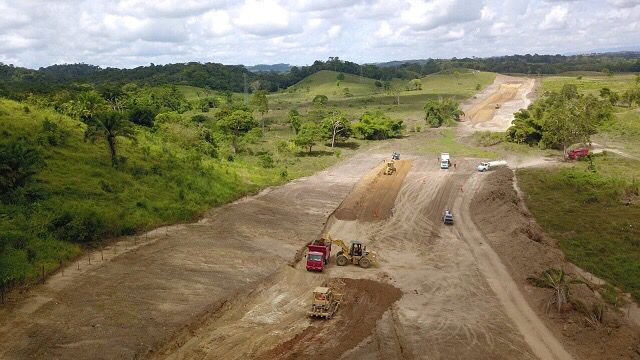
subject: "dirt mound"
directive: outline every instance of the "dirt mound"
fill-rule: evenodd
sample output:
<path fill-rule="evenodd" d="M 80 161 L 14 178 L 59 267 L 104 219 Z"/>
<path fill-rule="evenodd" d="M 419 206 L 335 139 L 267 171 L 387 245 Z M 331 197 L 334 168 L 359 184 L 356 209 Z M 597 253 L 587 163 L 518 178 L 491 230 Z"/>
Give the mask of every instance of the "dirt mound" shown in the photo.
<path fill-rule="evenodd" d="M 397 288 L 391 285 L 371 280 L 339 278 L 344 298 L 334 318 L 330 320 L 314 320 L 310 326 L 290 340 L 279 345 L 262 355 L 258 359 L 289 359 L 312 358 L 320 360 L 325 359 L 336 359 L 346 351 L 355 347 L 373 332 L 377 322 L 392 304 L 401 298 L 402 292 Z"/>
<path fill-rule="evenodd" d="M 377 167 L 364 177 L 360 181 L 334 214 L 337 219 L 342 220 L 376 221 L 386 219 L 391 216 L 397 195 L 401 188 L 405 178 L 412 165 L 412 161 L 408 160 L 400 160 L 395 162 L 396 172 L 391 175 L 383 175 L 384 164 Z"/>
<path fill-rule="evenodd" d="M 521 291 L 527 294 L 527 300 L 536 311 L 545 324 L 576 358 L 593 359 L 637 359 L 638 355 L 633 348 L 638 341 L 639 335 L 637 331 L 625 324 L 624 316 L 615 309 L 606 310 L 604 324 L 591 325 L 587 322 L 584 314 L 577 311 L 558 313 L 554 311 L 546 312 L 546 307 L 550 294 L 549 290 L 530 286 L 525 278 L 551 268 L 570 270 L 573 266 L 565 262 L 562 252 L 555 247 L 553 239 L 546 236 L 527 210 L 513 186 L 514 174 L 510 169 L 501 169 L 487 174 L 484 184 L 475 196 L 470 209 L 474 221 L 486 235 L 487 240 L 506 266 Z M 572 285 L 571 291 L 572 299 L 590 305 L 603 302 L 591 289 L 583 285 Z M 579 275 L 569 274 L 575 278 Z"/>

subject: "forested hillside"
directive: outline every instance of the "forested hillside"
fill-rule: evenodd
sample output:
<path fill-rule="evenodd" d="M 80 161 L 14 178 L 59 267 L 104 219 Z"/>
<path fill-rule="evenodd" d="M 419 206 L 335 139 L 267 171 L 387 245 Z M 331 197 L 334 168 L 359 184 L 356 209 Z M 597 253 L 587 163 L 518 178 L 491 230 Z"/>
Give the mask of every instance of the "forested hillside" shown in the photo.
<path fill-rule="evenodd" d="M 201 87 L 213 90 L 240 92 L 244 90 L 244 79 L 246 75 L 250 91 L 260 89 L 272 92 L 286 88 L 297 83 L 308 76 L 323 70 L 330 70 L 385 81 L 397 78 L 408 80 L 422 77 L 426 75 L 457 68 L 465 68 L 491 72 L 533 74 L 555 74 L 571 71 L 622 72 L 640 72 L 640 53 L 632 53 L 566 56 L 560 55 L 520 55 L 486 58 L 432 59 L 382 64 L 360 64 L 331 57 L 326 61 L 316 61 L 310 66 L 292 66 L 289 71 L 252 72 L 242 65 L 225 65 L 214 63 L 199 63 L 195 62 L 174 64 L 141 66 L 131 69 L 103 68 L 85 64 L 54 65 L 36 70 L 17 67 L 0 63 L 0 96 L 22 99 L 29 93 L 47 93 L 64 88 L 77 88 L 87 84 L 99 85 L 135 83 L 139 85 L 181 84 Z"/>

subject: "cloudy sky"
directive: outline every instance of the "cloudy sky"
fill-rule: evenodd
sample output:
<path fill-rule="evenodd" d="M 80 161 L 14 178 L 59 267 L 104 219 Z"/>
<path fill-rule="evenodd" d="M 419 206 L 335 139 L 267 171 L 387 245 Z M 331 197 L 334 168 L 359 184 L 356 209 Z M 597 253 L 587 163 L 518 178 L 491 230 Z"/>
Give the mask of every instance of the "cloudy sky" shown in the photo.
<path fill-rule="evenodd" d="M 301 65 L 332 56 L 358 62 L 374 62 L 404 59 L 485 56 L 532 53 L 572 53 L 604 48 L 638 48 L 640 44 L 640 0 L 353 0 L 88 0 L 0 0 L 0 62 L 35 68 L 52 64 L 81 62 L 105 66 L 130 67 L 141 65 L 195 61 L 231 64 L 286 63 Z"/>

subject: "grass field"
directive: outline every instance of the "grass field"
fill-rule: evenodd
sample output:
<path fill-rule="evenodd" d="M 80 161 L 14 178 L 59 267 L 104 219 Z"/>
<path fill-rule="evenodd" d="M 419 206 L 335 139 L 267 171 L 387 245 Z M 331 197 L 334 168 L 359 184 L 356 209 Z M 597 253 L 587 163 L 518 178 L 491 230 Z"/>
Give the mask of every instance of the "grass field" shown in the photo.
<path fill-rule="evenodd" d="M 621 93 L 630 88 L 635 80 L 635 74 L 616 74 L 612 76 L 600 75 L 591 75 L 587 74 L 583 75 L 575 74 L 575 76 L 568 76 L 564 75 L 558 76 L 545 76 L 542 82 L 541 91 L 559 91 L 566 84 L 575 84 L 579 92 L 598 96 L 602 88 L 606 87 L 613 91 Z"/>
<path fill-rule="evenodd" d="M 56 269 L 60 263 L 79 254 L 82 246 L 98 246 L 101 239 L 134 233 L 161 225 L 192 220 L 208 209 L 265 187 L 282 183 L 292 178 L 309 175 L 338 161 L 340 156 L 349 156 L 359 144 L 343 148 L 337 153 L 322 145 L 316 146 L 313 156 L 296 156 L 297 150 L 278 151 L 276 144 L 290 136 L 290 129 L 274 129 L 253 144 L 246 145 L 248 152 L 234 157 L 233 161 L 226 160 L 230 151 L 225 147 L 219 149 L 220 156 L 217 160 L 192 149 L 194 145 L 183 140 L 190 134 L 188 129 L 177 129 L 177 133 L 139 128 L 136 142 L 119 139 L 120 155 L 126 157 L 126 163 L 119 169 L 112 168 L 105 142 L 90 143 L 83 140 L 84 124 L 49 110 L 32 108 L 26 113 L 23 104 L 7 100 L 0 100 L 0 126 L 3 130 L 2 142 L 12 141 L 18 138 L 27 138 L 41 153 L 46 164 L 37 174 L 24 193 L 0 203 L 0 279 L 28 279 L 37 276 L 43 266 L 47 272 Z M 52 121 L 68 133 L 65 145 L 38 145 L 36 140 L 45 119 Z"/>
<path fill-rule="evenodd" d="M 640 300 L 640 226 L 638 222 L 640 218 L 640 162 L 609 155 L 596 159 L 596 173 L 587 170 L 587 162 L 578 162 L 570 168 L 528 169 L 519 170 L 517 174 L 520 186 L 526 195 L 527 205 L 543 229 L 555 239 L 570 261 L 632 294 L 636 300 Z"/>

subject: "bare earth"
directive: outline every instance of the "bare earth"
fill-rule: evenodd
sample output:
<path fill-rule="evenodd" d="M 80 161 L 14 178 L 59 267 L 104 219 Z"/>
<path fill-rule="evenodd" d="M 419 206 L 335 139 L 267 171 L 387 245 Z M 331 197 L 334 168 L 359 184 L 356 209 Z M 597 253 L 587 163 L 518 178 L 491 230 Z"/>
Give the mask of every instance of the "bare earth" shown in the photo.
<path fill-rule="evenodd" d="M 440 170 L 435 156 L 404 156 L 393 176 L 379 173 L 385 155 L 371 151 L 359 154 L 330 169 L 212 210 L 200 222 L 159 229 L 143 237 L 124 239 L 103 253 L 92 254 L 90 263 L 74 264 L 0 310 L 0 359 L 111 359 L 115 358 L 188 359 L 516 359 L 638 359 L 638 329 L 629 325 L 623 316 L 614 315 L 606 327 L 589 328 L 578 314 L 546 314 L 543 304 L 548 291 L 527 286 L 526 277 L 548 266 L 564 263 L 552 241 L 544 237 L 518 200 L 510 170 L 485 174 L 475 172 L 475 159 L 456 159 L 456 169 Z M 323 232 L 345 240 L 360 240 L 379 253 L 381 263 L 367 270 L 353 265 L 338 268 L 334 259 L 323 273 L 306 272 L 300 251 Z M 500 77 L 492 90 L 480 95 L 467 111 L 477 124 L 503 124 L 497 113 L 534 86 L 533 81 Z M 314 286 L 331 284 L 345 294 L 345 300 L 332 320 L 310 320 L 306 315 Z M 457 220 L 454 226 L 443 226 L 440 217 L 445 208 L 451 208 Z M 586 299 L 597 300 L 587 288 L 575 290 Z M 495 101 L 502 103 L 499 111 L 487 111 Z"/>
<path fill-rule="evenodd" d="M 528 107 L 537 90 L 538 85 L 536 80 L 528 78 L 515 77 L 497 74 L 493 84 L 486 88 L 471 99 L 462 104 L 462 108 L 465 113 L 460 129 L 463 134 L 470 134 L 476 131 L 504 131 L 510 126 L 513 119 L 513 114 L 521 109 Z"/>

